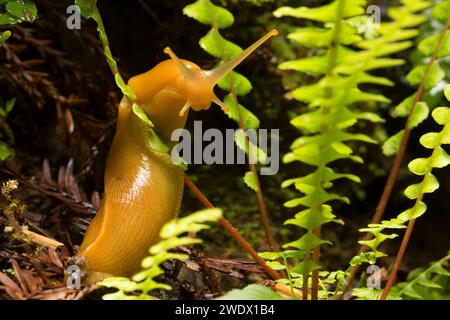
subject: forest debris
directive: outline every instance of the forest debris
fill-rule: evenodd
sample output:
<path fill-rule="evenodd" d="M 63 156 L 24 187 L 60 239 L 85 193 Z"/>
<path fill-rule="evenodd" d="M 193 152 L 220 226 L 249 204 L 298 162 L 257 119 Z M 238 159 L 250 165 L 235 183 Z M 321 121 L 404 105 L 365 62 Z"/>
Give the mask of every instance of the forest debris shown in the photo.
<path fill-rule="evenodd" d="M 23 292 L 27 295 L 32 294 L 38 291 L 41 286 L 43 285 L 43 281 L 39 278 L 35 278 L 30 271 L 29 271 L 25 269 L 21 269 L 19 265 L 16 260 L 12 260 L 13 270 L 14 268 L 15 273 Z"/>
<path fill-rule="evenodd" d="M 26 229 L 22 229 L 24 233 L 28 238 L 31 241 L 39 245 L 40 245 L 51 248 L 58 248 L 56 247 L 64 246 L 64 244 L 58 241 L 54 240 Z"/>
<path fill-rule="evenodd" d="M 4 289 L 10 297 L 17 300 L 21 300 L 25 299 L 25 295 L 21 289 L 9 276 L 2 272 L 0 272 L 0 283 L 4 285 L 0 287 L 0 289 Z"/>
<path fill-rule="evenodd" d="M 303 295 L 302 291 L 294 288 L 295 289 L 293 289 L 287 285 L 279 283 L 273 283 L 273 281 L 271 286 L 272 288 L 273 289 L 284 296 L 291 297 L 293 297 L 297 299 L 301 299 L 303 296 Z"/>
<path fill-rule="evenodd" d="M 95 214 L 98 208 L 88 201 L 85 193 L 76 181 L 76 179 L 73 174 L 73 160 L 68 163 L 66 167 L 61 166 L 59 170 L 58 179 L 57 183 L 52 179 L 48 162 L 44 161 L 43 164 L 43 177 L 40 181 L 34 177 L 28 178 L 20 174 L 4 168 L 2 171 L 15 177 L 22 184 L 59 200 L 76 212 L 84 214 Z M 95 198 L 99 195 L 92 197 L 98 202 Z"/>
<path fill-rule="evenodd" d="M 242 279 L 245 276 L 240 272 L 234 269 L 236 269 L 253 273 L 262 274 L 264 273 L 262 269 L 253 260 L 243 259 L 233 259 L 210 257 L 200 253 L 193 248 L 183 246 L 178 249 L 189 255 L 192 258 L 186 262 L 185 261 L 186 267 L 194 271 L 198 271 L 202 268 L 208 268 L 213 269 L 220 272 L 228 274 L 230 276 Z"/>
<path fill-rule="evenodd" d="M 65 285 L 59 287 L 53 288 L 39 292 L 31 297 L 32 299 L 43 300 L 79 300 L 97 288 L 97 286 L 93 285 L 85 287 L 81 290 L 69 289 Z"/>

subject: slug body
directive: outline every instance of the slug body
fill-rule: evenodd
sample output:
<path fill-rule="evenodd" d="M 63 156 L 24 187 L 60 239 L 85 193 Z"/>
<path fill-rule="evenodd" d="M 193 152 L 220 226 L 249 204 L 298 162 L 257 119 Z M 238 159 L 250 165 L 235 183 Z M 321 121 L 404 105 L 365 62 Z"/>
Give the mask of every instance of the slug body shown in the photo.
<path fill-rule="evenodd" d="M 142 259 L 148 255 L 149 248 L 159 240 L 159 232 L 163 225 L 178 215 L 183 193 L 183 171 L 172 163 L 170 156 L 153 150 L 149 144 L 148 126 L 132 112 L 132 104 L 125 96 L 119 105 L 116 132 L 107 159 L 105 175 L 105 191 L 102 206 L 87 230 L 79 254 L 85 258 L 88 275 L 88 282 L 94 282 L 108 276 L 130 276 L 139 270 Z M 168 48 L 164 49 L 172 59 L 163 61 L 149 71 L 131 78 L 128 85 L 136 94 L 136 101 L 142 108 L 155 125 L 156 132 L 169 140 L 173 131 L 185 125 L 189 108 L 196 111 L 208 109 L 213 101 L 223 107 L 224 106 L 214 93 L 213 88 L 220 79 L 227 74 L 261 44 L 277 32 L 273 30 L 233 59 L 212 70 L 203 70 L 195 64 L 185 60 L 181 60 Z"/>

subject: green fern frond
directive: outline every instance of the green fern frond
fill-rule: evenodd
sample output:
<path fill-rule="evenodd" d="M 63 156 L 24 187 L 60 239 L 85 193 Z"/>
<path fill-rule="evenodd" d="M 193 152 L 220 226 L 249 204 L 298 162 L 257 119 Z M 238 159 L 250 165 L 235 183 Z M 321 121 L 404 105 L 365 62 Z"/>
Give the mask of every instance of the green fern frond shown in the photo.
<path fill-rule="evenodd" d="M 388 239 L 392 239 L 398 236 L 394 233 L 390 234 L 384 233 L 389 230 L 406 228 L 405 224 L 411 220 L 416 219 L 423 215 L 426 211 L 427 207 L 423 200 L 425 194 L 433 192 L 439 188 L 439 182 L 433 174 L 431 170 L 447 167 L 450 163 L 450 157 L 443 148 L 443 145 L 450 144 L 450 108 L 446 107 L 438 107 L 432 111 L 432 116 L 436 123 L 444 127 L 440 132 L 432 132 L 424 134 L 419 140 L 421 145 L 426 148 L 432 150 L 431 156 L 424 158 L 418 158 L 411 161 L 408 166 L 409 170 L 416 175 L 424 177 L 419 183 L 413 184 L 407 187 L 404 193 L 407 198 L 415 201 L 414 205 L 410 208 L 399 214 L 396 218 L 389 220 L 385 220 L 378 224 L 371 224 L 366 228 L 359 230 L 362 232 L 369 232 L 374 236 L 373 239 L 360 241 L 360 244 L 368 246 L 374 252 L 382 255 L 378 248 L 381 243 Z M 450 85 L 447 85 L 446 91 L 447 99 L 450 99 Z"/>
<path fill-rule="evenodd" d="M 446 74 L 440 64 L 440 60 L 444 59 L 450 55 L 450 36 L 447 31 L 448 27 L 444 27 L 442 23 L 439 28 L 444 30 L 435 34 L 431 34 L 420 41 L 417 47 L 422 56 L 421 63 L 413 68 L 406 77 L 407 82 L 414 87 L 419 86 L 415 94 L 403 100 L 399 105 L 395 107 L 392 113 L 392 117 L 408 117 L 408 129 L 413 129 L 428 118 L 430 108 L 423 99 L 423 92 L 428 92 L 439 84 L 445 78 Z M 401 130 L 386 140 L 383 146 L 383 151 L 386 156 L 393 156 L 397 153 L 405 130 Z M 450 5 L 450 1 L 445 1 L 433 7 L 432 14 L 434 18 L 435 25 L 439 25 L 440 16 Z M 444 19 L 443 23 L 447 22 Z"/>
<path fill-rule="evenodd" d="M 151 247 L 149 251 L 150 255 L 142 260 L 141 266 L 143 270 L 136 274 L 130 279 L 122 277 L 113 277 L 105 279 L 97 283 L 98 285 L 119 290 L 103 296 L 103 300 L 151 300 L 155 299 L 150 295 L 151 291 L 158 289 L 170 290 L 172 289 L 169 285 L 158 282 L 156 278 L 164 273 L 163 269 L 159 266 L 166 260 L 173 259 L 184 261 L 190 258 L 186 255 L 172 252 L 169 251 L 181 246 L 197 244 L 203 242 L 199 239 L 180 235 L 190 232 L 197 232 L 210 228 L 204 222 L 216 222 L 222 215 L 221 209 L 206 209 L 191 214 L 185 217 L 169 221 L 161 230 L 160 235 L 162 240 L 157 244 Z"/>
<path fill-rule="evenodd" d="M 432 263 L 430 267 L 424 270 L 420 269 L 412 271 L 409 276 L 407 282 L 400 283 L 392 289 L 391 294 L 396 295 L 405 299 L 443 300 L 444 299 L 448 300 L 448 293 L 446 290 L 450 284 L 450 273 L 449 269 L 450 253 L 449 251 L 449 255 L 434 263 Z"/>
<path fill-rule="evenodd" d="M 304 177 L 289 179 L 282 186 L 294 185 L 303 196 L 284 203 L 286 207 L 302 206 L 307 208 L 286 222 L 306 230 L 305 234 L 299 239 L 285 245 L 285 249 L 291 247 L 303 252 L 305 259 L 295 268 L 303 270 L 305 277 L 312 268 L 320 267 L 309 261 L 312 249 L 330 242 L 320 238 L 315 231 L 326 223 L 337 221 L 331 206 L 326 203 L 335 200 L 348 202 L 348 199 L 329 191 L 335 179 L 348 179 L 359 183 L 360 178 L 349 174 L 337 173 L 328 166 L 336 160 L 347 159 L 362 163 L 363 159 L 354 153 L 348 142 L 354 140 L 376 143 L 372 138 L 360 133 L 350 133 L 348 130 L 361 120 L 373 122 L 384 122 L 378 115 L 360 110 L 352 105 L 372 101 L 390 104 L 390 100 L 382 95 L 363 91 L 359 85 L 370 84 L 393 86 L 392 82 L 388 79 L 370 74 L 374 70 L 393 67 L 405 63 L 401 60 L 389 57 L 412 46 L 410 39 L 418 34 L 416 27 L 426 19 L 419 12 L 432 4 L 428 1 L 402 1 L 402 6 L 390 9 L 389 14 L 391 21 L 378 25 L 372 21 L 367 28 L 357 28 L 361 21 L 370 22 L 370 18 L 364 17 L 366 1 L 336 0 L 327 5 L 315 8 L 302 7 L 298 8 L 281 7 L 273 13 L 276 17 L 289 16 L 312 20 L 321 26 L 299 28 L 287 36 L 294 42 L 309 48 L 317 48 L 319 53 L 312 57 L 308 57 L 282 63 L 280 69 L 297 71 L 320 77 L 317 82 L 294 90 L 290 93 L 293 98 L 308 105 L 309 111 L 292 119 L 291 123 L 306 135 L 299 138 L 291 145 L 291 151 L 283 159 L 285 163 L 297 161 L 316 167 L 314 172 Z"/>
<path fill-rule="evenodd" d="M 188 5 L 183 9 L 183 13 L 201 23 L 211 27 L 207 34 L 199 40 L 199 44 L 204 51 L 216 58 L 221 59 L 220 63 L 231 59 L 243 51 L 241 47 L 234 43 L 224 38 L 221 34 L 221 30 L 230 27 L 234 22 L 234 18 L 231 12 L 224 8 L 213 4 L 210 0 L 198 0 L 193 3 Z M 243 129 L 258 129 L 260 124 L 259 118 L 247 108 L 239 103 L 238 96 L 244 96 L 250 93 L 252 89 L 252 85 L 249 79 L 236 71 L 232 71 L 228 76 L 222 78 L 218 83 L 219 88 L 229 92 L 222 101 L 227 108 L 223 110 L 228 117 L 238 123 L 242 122 Z M 265 163 L 265 152 L 250 141 L 246 140 L 245 136 L 242 132 L 235 135 L 235 144 L 242 150 L 248 154 L 257 154 L 256 159 L 258 163 Z M 244 177 L 244 182 L 248 187 L 256 192 L 258 189 L 256 186 L 256 178 L 250 170 Z"/>

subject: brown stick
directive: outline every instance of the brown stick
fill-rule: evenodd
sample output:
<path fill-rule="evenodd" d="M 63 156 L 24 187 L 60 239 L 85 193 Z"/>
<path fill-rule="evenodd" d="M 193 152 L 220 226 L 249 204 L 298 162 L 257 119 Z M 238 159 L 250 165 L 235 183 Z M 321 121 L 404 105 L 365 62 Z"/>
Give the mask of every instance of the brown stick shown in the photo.
<path fill-rule="evenodd" d="M 271 229 L 271 224 L 269 219 L 265 202 L 261 187 L 260 181 L 256 166 L 250 159 L 249 154 L 246 154 L 249 163 L 249 167 L 253 175 L 254 175 L 257 186 L 256 194 L 256 198 L 260 214 L 262 221 L 263 227 L 270 251 L 278 251 L 278 246 L 272 234 Z M 240 129 L 244 131 L 246 129 L 244 125 L 243 119 L 236 93 L 233 79 L 230 73 L 228 77 L 230 84 L 230 92 L 234 103 L 237 109 L 238 113 L 238 124 Z M 245 140 L 246 148 L 249 148 L 249 140 L 247 136 L 245 136 Z M 219 30 L 217 25 L 213 24 L 213 30 L 219 34 Z M 223 46 L 221 46 L 222 60 L 225 55 Z"/>
<path fill-rule="evenodd" d="M 385 300 L 387 297 L 389 293 L 390 289 L 395 281 L 397 272 L 402 260 L 404 255 L 412 233 L 415 222 L 415 219 L 411 219 L 413 220 L 410 220 L 402 241 L 401 245 L 399 250 L 395 261 L 391 272 L 387 283 L 380 298 L 381 300 Z"/>
<path fill-rule="evenodd" d="M 404 129 L 404 133 L 400 144 L 398 153 L 395 157 L 389 176 L 384 188 L 371 223 L 376 224 L 380 223 L 383 216 L 394 186 L 398 176 L 399 170 L 403 161 L 404 155 L 405 155 L 411 132 L 409 125 L 410 119 L 418 102 L 422 100 L 424 93 L 425 81 L 432 66 L 437 58 L 444 38 L 449 28 L 450 16 L 449 16 L 435 48 L 432 56 L 426 67 L 426 69 L 422 78 L 411 107 Z M 359 270 L 359 267 L 353 267 L 343 290 L 343 294 L 347 292 L 354 278 Z M 368 232 L 362 240 L 372 240 L 372 234 Z M 360 254 L 367 251 L 367 247 L 363 245 L 360 250 Z"/>
<path fill-rule="evenodd" d="M 256 164 L 251 163 L 249 154 L 246 154 L 247 158 L 249 161 L 249 167 L 251 171 L 254 176 L 257 185 L 256 198 L 260 214 L 262 221 L 263 227 L 270 251 L 278 251 L 278 246 L 272 234 L 271 229 L 271 225 L 270 220 L 268 216 L 263 194 L 262 191 L 259 177 L 257 171 Z M 246 129 L 243 122 L 243 119 L 236 93 L 233 79 L 230 73 L 228 77 L 230 84 L 230 91 L 233 101 L 237 108 L 239 121 L 238 122 L 239 127 L 242 131 Z M 225 57 L 225 54 L 223 46 L 221 44 L 220 49 L 222 57 L 222 61 Z M 212 26 L 213 30 L 219 34 L 219 29 L 217 25 L 213 24 Z M 247 136 L 245 136 L 245 140 L 246 148 L 249 148 L 249 141 Z"/>
<path fill-rule="evenodd" d="M 266 238 L 268 242 L 270 251 L 278 251 L 278 246 L 275 240 L 271 231 L 271 224 L 268 215 L 263 194 L 259 177 L 256 166 L 250 159 L 250 155 L 246 155 L 249 161 L 249 167 L 253 175 L 254 175 L 257 186 L 256 194 L 256 198 L 265 234 Z M 245 130 L 242 114 L 240 109 L 239 104 L 235 90 L 232 77 L 229 75 L 230 87 L 230 91 L 234 102 L 238 111 L 238 115 L 239 119 L 238 123 L 241 130 Z M 246 147 L 249 148 L 249 141 L 247 136 L 245 136 L 246 142 Z"/>
<path fill-rule="evenodd" d="M 282 277 L 275 271 L 268 266 L 265 262 L 258 254 L 248 241 L 244 239 L 228 220 L 223 217 L 219 219 L 219 222 L 235 241 L 254 259 L 273 280 L 281 279 Z M 214 206 L 202 192 L 198 188 L 186 174 L 184 176 L 184 181 L 186 185 L 196 196 L 205 207 L 210 208 L 214 208 Z"/>

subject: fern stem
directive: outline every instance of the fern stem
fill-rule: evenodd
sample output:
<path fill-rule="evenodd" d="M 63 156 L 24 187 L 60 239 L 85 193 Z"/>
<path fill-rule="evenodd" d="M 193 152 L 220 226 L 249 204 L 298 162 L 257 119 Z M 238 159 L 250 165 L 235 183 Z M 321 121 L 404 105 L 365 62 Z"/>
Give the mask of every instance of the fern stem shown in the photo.
<path fill-rule="evenodd" d="M 310 251 L 308 251 L 305 256 L 303 263 L 303 276 L 302 299 L 304 300 L 308 300 L 308 293 L 309 289 L 308 282 L 309 274 L 308 265 L 310 257 Z"/>
<path fill-rule="evenodd" d="M 408 245 L 415 223 L 416 219 L 411 219 L 409 222 L 401 243 L 400 247 L 386 285 L 380 299 L 385 301 L 393 284 L 396 278 L 397 273 Z M 450 123 L 447 123 L 443 130 L 441 131 L 439 139 L 437 145 L 434 149 L 430 158 L 429 164 L 422 181 L 426 181 L 430 175 L 432 171 L 433 167 L 432 165 L 435 161 L 436 157 L 438 157 L 439 153 L 438 149 L 441 144 L 443 137 L 447 135 L 450 130 Z M 424 191 L 423 191 L 425 183 L 422 183 L 420 192 L 416 200 L 411 214 L 414 216 L 417 210 L 423 199 L 424 195 Z M 450 23 L 450 16 L 448 21 Z"/>
<path fill-rule="evenodd" d="M 411 132 L 411 130 L 408 125 L 411 117 L 418 102 L 422 100 L 424 93 L 425 81 L 432 66 L 436 60 L 444 38 L 449 28 L 450 16 L 449 17 L 437 43 L 432 56 L 426 67 L 425 71 L 418 88 L 409 112 L 404 128 L 404 133 L 399 148 L 399 150 L 395 157 L 388 177 L 374 215 L 370 224 L 376 224 L 380 223 L 385 211 L 388 202 L 395 184 L 405 155 Z M 349 277 L 344 287 L 342 296 L 346 293 L 359 270 L 359 266 L 356 266 L 351 269 Z M 373 236 L 371 233 L 367 233 L 362 239 L 364 241 L 371 240 Z M 360 249 L 359 254 L 366 252 L 369 248 L 363 244 Z"/>
<path fill-rule="evenodd" d="M 242 237 L 242 236 L 231 223 L 230 221 L 222 217 L 218 221 L 236 242 L 254 259 L 273 280 L 281 279 L 282 277 L 275 271 L 265 264 L 265 260 L 260 257 L 256 251 L 246 239 Z M 206 208 L 216 208 L 209 200 L 201 191 L 192 181 L 185 173 L 184 177 L 184 181 L 186 185 L 195 195 Z"/>
<path fill-rule="evenodd" d="M 260 180 L 257 170 L 256 165 L 252 161 L 248 161 L 249 165 L 249 168 L 253 175 L 257 186 L 256 194 L 256 198 L 265 234 L 266 239 L 268 243 L 270 251 L 278 251 L 278 245 L 275 240 L 271 231 L 271 225 L 270 220 L 268 216 L 267 209 L 262 191 Z M 245 131 L 246 129 L 244 123 L 237 96 L 234 81 L 231 73 L 227 76 L 229 80 L 230 86 L 229 90 L 232 98 L 237 110 L 238 116 L 238 125 L 241 130 Z M 219 42 L 219 47 L 223 60 L 225 56 L 224 49 L 222 43 L 223 42 Z M 246 148 L 249 148 L 249 139 L 247 135 L 245 135 L 245 144 Z M 217 25 L 213 24 L 212 27 L 214 31 L 218 34 L 220 34 Z M 249 160 L 249 154 L 246 154 L 248 160 Z"/>
<path fill-rule="evenodd" d="M 327 76 L 332 76 L 336 67 L 337 63 L 337 58 L 338 48 L 340 41 L 340 37 L 342 26 L 342 22 L 345 5 L 346 0 L 339 0 L 333 36 L 332 40 L 330 44 L 330 52 L 328 65 Z M 319 282 L 319 270 L 315 269 L 312 272 L 311 300 L 318 300 Z M 315 264 L 320 264 L 320 246 L 318 246 L 313 249 L 312 259 Z M 327 86 L 325 94 L 325 98 L 331 99 L 333 95 L 333 89 L 331 86 Z M 314 230 L 314 234 L 320 238 L 321 234 L 321 227 L 319 226 Z M 326 114 L 330 112 L 330 108 L 328 104 L 325 104 L 323 110 L 323 114 Z M 321 215 L 323 208 L 323 204 L 318 204 L 318 211 Z M 324 129 L 329 131 L 329 128 Z"/>
<path fill-rule="evenodd" d="M 271 231 L 271 224 L 268 215 L 259 177 L 256 166 L 252 161 L 248 161 L 250 169 L 254 177 L 257 186 L 256 195 L 257 202 L 264 229 L 265 235 L 268 242 L 270 251 L 278 251 L 278 245 L 275 240 Z M 230 87 L 230 92 L 233 100 L 237 108 L 239 121 L 238 122 L 239 127 L 242 131 L 246 129 L 244 125 L 243 119 L 236 93 L 233 79 L 231 75 L 229 75 Z M 245 135 L 245 140 L 246 148 L 249 148 L 249 139 L 247 135 Z M 249 158 L 249 155 L 246 156 Z"/>

